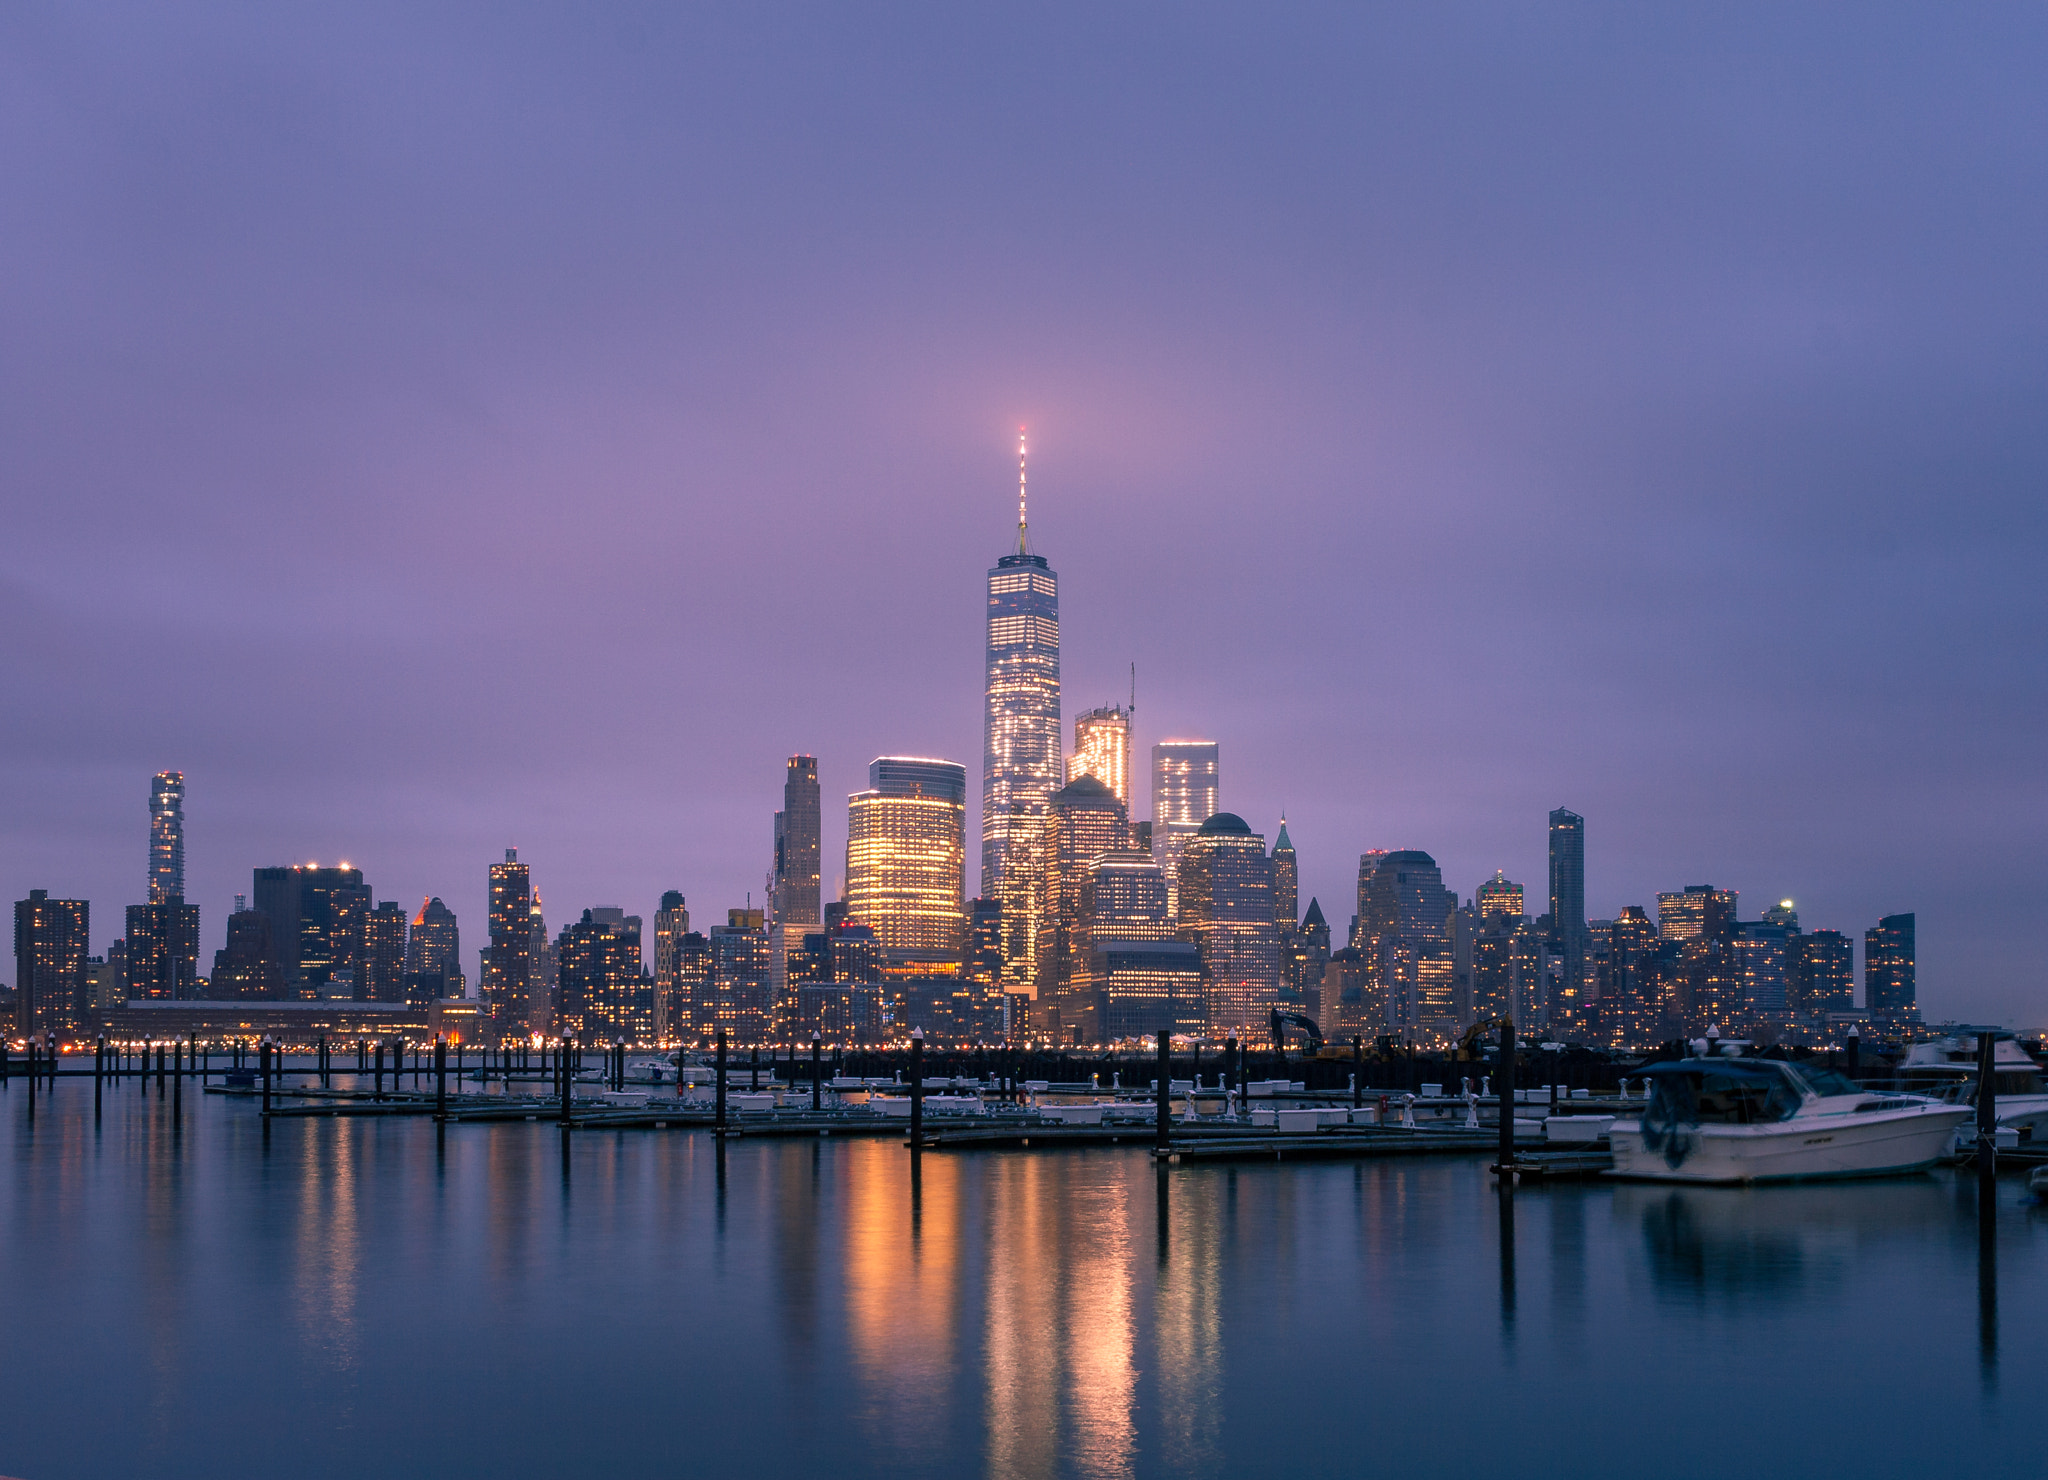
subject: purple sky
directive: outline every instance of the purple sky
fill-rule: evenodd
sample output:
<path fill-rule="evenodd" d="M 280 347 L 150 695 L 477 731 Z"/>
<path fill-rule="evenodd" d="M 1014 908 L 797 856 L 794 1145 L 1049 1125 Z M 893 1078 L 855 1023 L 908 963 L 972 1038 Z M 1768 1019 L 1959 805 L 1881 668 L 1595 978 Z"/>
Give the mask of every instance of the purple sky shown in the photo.
<path fill-rule="evenodd" d="M 488 863 L 516 842 L 557 925 L 570 911 L 684 891 L 700 924 L 761 889 L 785 754 L 820 755 L 832 889 L 849 792 L 877 752 L 944 754 L 979 774 L 982 574 L 1010 538 L 1014 428 L 1032 426 L 1035 545 L 1061 574 L 1067 714 L 1120 697 L 1137 662 L 1141 748 L 1170 733 L 1221 741 L 1224 803 L 1269 835 L 1285 807 L 1310 891 L 1342 931 L 1361 848 L 1425 847 L 1462 896 L 1497 866 L 1542 895 L 1545 811 L 1566 804 L 1587 816 L 1592 914 L 1707 881 L 1857 934 L 1883 912 L 1918 911 L 1925 1011 L 2041 1024 L 2048 441 L 2048 15 L 2032 9 L 1254 6 L 804 7 L 42 6 L 0 12 L 0 890 L 88 896 L 99 947 L 143 894 L 149 774 L 188 773 L 188 878 L 211 953 L 252 865 L 347 857 L 385 898 L 449 900 L 474 971 Z"/>

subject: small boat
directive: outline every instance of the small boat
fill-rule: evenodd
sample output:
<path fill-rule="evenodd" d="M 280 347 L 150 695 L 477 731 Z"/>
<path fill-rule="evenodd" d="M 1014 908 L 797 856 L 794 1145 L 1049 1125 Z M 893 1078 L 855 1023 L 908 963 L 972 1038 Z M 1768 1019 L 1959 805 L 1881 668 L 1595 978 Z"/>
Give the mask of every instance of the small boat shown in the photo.
<path fill-rule="evenodd" d="M 2011 1037 L 1996 1037 L 1993 1046 L 1994 1106 L 1998 1128 L 2017 1132 L 2017 1144 L 2048 1143 L 2048 1090 L 2044 1090 L 2042 1070 Z M 1911 1045 L 1898 1069 L 1898 1087 L 1904 1092 L 1944 1099 L 1952 1103 L 1974 1103 L 1979 1047 L 1979 1037 L 1973 1033 L 1932 1039 Z"/>
<path fill-rule="evenodd" d="M 1974 1113 L 1968 1108 L 1913 1095 L 1868 1093 L 1834 1070 L 1773 1060 L 1705 1056 L 1646 1066 L 1652 1090 L 1640 1120 L 1616 1120 L 1608 1130 L 1616 1175 L 1649 1180 L 1723 1184 L 1895 1174 L 1931 1166 L 1947 1153 L 1957 1127 Z"/>

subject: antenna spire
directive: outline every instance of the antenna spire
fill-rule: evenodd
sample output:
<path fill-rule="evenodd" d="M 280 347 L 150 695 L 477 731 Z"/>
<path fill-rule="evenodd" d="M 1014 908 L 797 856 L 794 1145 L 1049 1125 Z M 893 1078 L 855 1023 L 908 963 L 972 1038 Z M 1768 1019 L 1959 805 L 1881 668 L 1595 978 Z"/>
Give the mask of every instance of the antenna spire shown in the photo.
<path fill-rule="evenodd" d="M 1026 428 L 1019 427 L 1019 495 L 1018 554 L 1027 554 L 1026 487 Z"/>

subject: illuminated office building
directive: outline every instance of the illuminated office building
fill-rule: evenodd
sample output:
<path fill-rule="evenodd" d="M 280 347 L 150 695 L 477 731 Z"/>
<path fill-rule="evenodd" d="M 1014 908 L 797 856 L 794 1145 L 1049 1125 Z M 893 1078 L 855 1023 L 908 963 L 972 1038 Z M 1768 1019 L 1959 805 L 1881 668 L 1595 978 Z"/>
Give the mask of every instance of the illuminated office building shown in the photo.
<path fill-rule="evenodd" d="M 542 897 L 535 888 L 529 916 L 530 953 L 527 1031 L 529 1035 L 549 1036 L 553 1029 L 559 978 L 559 960 L 555 944 L 546 927 Z M 462 978 L 457 974 L 449 990 L 449 996 L 461 995 Z"/>
<path fill-rule="evenodd" d="M 676 1015 L 679 998 L 678 967 L 683 940 L 690 934 L 688 913 L 684 897 L 679 891 L 671 890 L 663 893 L 655 918 L 655 982 L 656 986 L 654 1031 L 657 1042 L 668 1042 L 688 1035 L 690 1028 L 687 1018 Z"/>
<path fill-rule="evenodd" d="M 1050 796 L 1061 784 L 1061 713 L 1057 577 L 1043 556 L 1029 553 L 1025 515 L 1023 445 L 1020 437 L 1018 547 L 988 571 L 984 767 L 980 896 L 1004 901 L 1007 961 L 1016 980 L 1028 982 L 1036 925 L 1018 905 L 1034 885 L 1033 859 L 1012 857 L 1020 847 L 1034 852 Z"/>
<path fill-rule="evenodd" d="M 168 903 L 128 906 L 125 913 L 127 994 L 129 999 L 189 1000 L 202 996 L 196 979 L 200 929 L 199 908 L 179 899 Z"/>
<path fill-rule="evenodd" d="M 1271 856 L 1275 915 L 1276 923 L 1284 934 L 1291 933 L 1298 923 L 1298 858 L 1282 816 Z"/>
<path fill-rule="evenodd" d="M 1576 1015 L 1598 988 L 1587 976 L 1587 958 L 1590 934 L 1585 911 L 1585 823 L 1580 815 L 1562 808 L 1551 811 L 1548 820 L 1549 908 L 1554 951 L 1560 956 L 1560 1000 L 1552 1008 L 1563 1014 L 1558 1027 L 1577 1027 Z"/>
<path fill-rule="evenodd" d="M 815 756 L 797 755 L 787 759 L 783 808 L 775 814 L 773 889 L 769 910 L 775 924 L 821 926 L 821 797 Z"/>
<path fill-rule="evenodd" d="M 585 909 L 580 920 L 565 927 L 557 939 L 558 967 L 557 1032 L 583 1044 L 647 1041 L 652 1029 L 652 984 L 643 981 L 640 920 L 614 907 Z"/>
<path fill-rule="evenodd" d="M 1220 813 L 1207 819 L 1182 848 L 1178 917 L 1179 938 L 1197 946 L 1203 971 L 1206 1027 L 1212 1035 L 1236 1032 L 1264 1040 L 1269 1032 L 1269 1014 L 1278 1004 L 1279 971 L 1278 942 L 1272 898 L 1271 864 L 1261 835 L 1254 834 L 1236 814 Z"/>
<path fill-rule="evenodd" d="M 1824 1021 L 1828 1013 L 1846 1013 L 1854 1011 L 1854 979 L 1851 941 L 1838 930 L 1824 929 L 1793 937 L 1789 968 L 1788 1009 L 1796 1015 Z"/>
<path fill-rule="evenodd" d="M 46 890 L 37 889 L 15 904 L 14 927 L 16 1006 L 15 1034 L 73 1031 L 84 1023 L 89 1007 L 91 981 L 86 965 L 89 954 L 90 903 L 82 900 L 52 900 Z"/>
<path fill-rule="evenodd" d="M 1178 914 L 1179 860 L 1188 840 L 1197 834 L 1207 819 L 1220 813 L 1220 764 L 1218 743 L 1204 740 L 1165 740 L 1152 748 L 1152 837 L 1154 854 L 1159 857 L 1165 874 L 1171 905 Z"/>
<path fill-rule="evenodd" d="M 1518 919 L 1525 914 L 1525 898 L 1522 886 L 1506 879 L 1504 872 L 1497 870 L 1492 878 L 1481 883 L 1475 894 L 1475 905 L 1482 920 L 1502 916 Z"/>
<path fill-rule="evenodd" d="M 1062 788 L 1050 799 L 1040 855 L 1041 886 L 1033 905 L 1039 926 L 1034 997 L 1048 1026 L 1056 1022 L 1066 992 L 1085 967 L 1080 940 L 1082 900 L 1094 862 L 1105 855 L 1126 849 L 1128 838 L 1126 807 L 1103 781 L 1092 775 L 1084 775 Z"/>
<path fill-rule="evenodd" d="M 771 993 L 769 947 L 762 911 L 749 909 L 729 909 L 727 925 L 713 927 L 709 933 L 709 977 L 706 998 L 697 1014 L 703 1032 L 714 1034 L 724 1028 L 731 1042 L 758 1044 L 768 1041 L 774 1023 L 776 1006 Z"/>
<path fill-rule="evenodd" d="M 1660 938 L 1669 941 L 1682 941 L 1697 938 L 1723 939 L 1733 928 L 1736 918 L 1738 896 L 1736 891 L 1719 890 L 1710 885 L 1690 885 L 1681 892 L 1663 892 L 1658 895 L 1658 922 Z"/>
<path fill-rule="evenodd" d="M 409 980 L 408 993 L 420 1005 L 435 999 L 455 995 L 448 983 L 461 980 L 459 928 L 456 916 L 437 895 L 424 900 L 412 921 L 407 950 L 406 973 Z"/>
<path fill-rule="evenodd" d="M 253 907 L 269 917 L 271 938 L 287 999 L 323 1000 L 336 994 L 352 999 L 373 899 L 360 870 L 349 866 L 325 867 L 313 864 L 254 869 Z"/>
<path fill-rule="evenodd" d="M 1865 1011 L 1882 1026 L 1897 1027 L 1917 1019 L 1915 914 L 1908 913 L 1882 917 L 1876 926 L 1865 931 Z"/>
<path fill-rule="evenodd" d="M 269 917 L 260 911 L 241 907 L 229 916 L 224 947 L 216 953 L 207 993 L 210 1000 L 277 999 L 283 995 L 282 979 L 271 938 Z"/>
<path fill-rule="evenodd" d="M 1416 849 L 1381 852 L 1363 883 L 1358 930 L 1359 946 L 1379 969 L 1391 1032 L 1404 1035 L 1451 1035 L 1459 1028 L 1450 916 L 1456 905 L 1455 896 L 1442 885 L 1440 870 L 1432 856 Z"/>
<path fill-rule="evenodd" d="M 401 905 L 394 900 L 378 903 L 366 916 L 364 945 L 356 985 L 356 1000 L 396 1003 L 406 1002 L 405 971 L 407 948 L 407 918 Z"/>
<path fill-rule="evenodd" d="M 1376 849 L 1367 851 L 1361 855 L 1356 885 L 1356 912 L 1352 918 L 1349 944 L 1364 949 L 1369 943 L 1361 927 L 1366 911 L 1365 903 L 1371 879 L 1381 860 L 1387 856 L 1388 850 Z"/>
<path fill-rule="evenodd" d="M 1078 911 L 1077 950 L 1081 963 L 1062 1001 L 1058 1024 L 1066 1040 L 1093 1043 L 1149 1036 L 1163 1030 L 1173 1033 L 1199 1032 L 1208 1015 L 1198 946 L 1175 938 L 1163 871 L 1150 853 L 1126 850 L 1102 854 L 1088 868 Z"/>
<path fill-rule="evenodd" d="M 1599 1010 L 1602 1038 L 1609 1047 L 1634 1050 L 1663 1040 L 1666 1035 L 1657 958 L 1660 944 L 1657 926 L 1640 906 L 1627 906 L 1609 926 Z"/>
<path fill-rule="evenodd" d="M 517 860 L 516 849 L 507 848 L 503 862 L 489 868 L 489 944 L 481 973 L 483 994 L 500 1041 L 527 1035 L 532 1012 L 532 888 L 529 867 Z"/>
<path fill-rule="evenodd" d="M 1107 786 L 1128 811 L 1131 801 L 1131 712 L 1121 705 L 1091 710 L 1075 718 L 1074 725 L 1074 750 L 1067 763 L 1066 780 L 1070 783 L 1085 775 L 1094 777 Z"/>
<path fill-rule="evenodd" d="M 908 757 L 880 757 L 870 764 L 869 789 L 850 795 L 846 869 L 848 918 L 872 928 L 883 951 L 898 960 L 944 960 L 957 972 L 964 932 L 964 766 L 949 761 Z"/>
<path fill-rule="evenodd" d="M 184 854 L 183 819 L 184 778 L 182 772 L 169 771 L 156 774 L 151 787 L 148 901 L 153 906 L 183 901 L 184 894 Z"/>

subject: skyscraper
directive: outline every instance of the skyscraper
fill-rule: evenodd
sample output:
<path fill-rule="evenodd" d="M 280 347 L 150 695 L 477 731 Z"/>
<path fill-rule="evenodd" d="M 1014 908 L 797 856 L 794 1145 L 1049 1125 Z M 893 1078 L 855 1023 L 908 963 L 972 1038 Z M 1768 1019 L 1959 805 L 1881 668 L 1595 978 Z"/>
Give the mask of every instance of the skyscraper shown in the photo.
<path fill-rule="evenodd" d="M 774 894 L 769 906 L 773 920 L 779 924 L 820 925 L 821 800 L 816 757 L 801 754 L 788 758 L 782 809 L 775 814 Z"/>
<path fill-rule="evenodd" d="M 1358 934 L 1361 946 L 1384 986 L 1387 1017 L 1393 1032 L 1453 1033 L 1457 1025 L 1450 920 L 1457 898 L 1442 885 L 1440 869 L 1431 855 L 1416 849 L 1382 852 L 1362 885 Z"/>
<path fill-rule="evenodd" d="M 197 996 L 197 961 L 199 945 L 199 909 L 177 897 L 169 902 L 128 906 L 125 913 L 127 996 L 131 999 L 189 999 Z"/>
<path fill-rule="evenodd" d="M 619 1038 L 637 1042 L 646 1036 L 653 1002 L 642 1013 L 640 920 L 615 907 L 583 910 L 580 920 L 567 925 L 557 940 L 559 984 L 558 1030 L 566 1037 L 586 1044 L 607 1043 Z M 519 1003 L 524 1023 L 525 998 L 523 981 Z"/>
<path fill-rule="evenodd" d="M 677 1014 L 680 960 L 683 940 L 689 933 L 689 917 L 684 897 L 679 891 L 671 890 L 663 893 L 655 918 L 655 977 L 656 987 L 654 1032 L 657 1042 L 667 1042 L 686 1036 L 689 1030 L 687 1022 Z"/>
<path fill-rule="evenodd" d="M 1550 812 L 1548 822 L 1549 866 L 1549 910 L 1554 947 L 1562 962 L 1561 975 L 1563 994 L 1573 1003 L 1583 1003 L 1597 987 L 1587 985 L 1586 965 L 1589 936 L 1585 906 L 1585 841 L 1584 818 L 1561 807 Z"/>
<path fill-rule="evenodd" d="M 184 794 L 183 772 L 168 771 L 156 774 L 152 783 L 150 803 L 150 851 L 148 901 L 152 906 L 182 901 L 184 896 L 184 850 L 182 805 Z"/>
<path fill-rule="evenodd" d="M 91 982 L 88 973 L 90 904 L 84 900 L 50 900 L 47 890 L 35 889 L 27 899 L 15 902 L 14 945 L 16 968 L 16 1002 L 15 1033 L 22 1035 L 74 1029 L 84 1022 Z"/>
<path fill-rule="evenodd" d="M 1292 932 L 1298 922 L 1298 891 L 1299 883 L 1297 855 L 1288 833 L 1286 819 L 1282 816 L 1272 853 L 1273 887 L 1276 923 L 1284 933 Z"/>
<path fill-rule="evenodd" d="M 1220 813 L 1220 781 L 1219 748 L 1215 741 L 1169 739 L 1154 745 L 1152 755 L 1153 850 L 1163 866 L 1171 905 L 1178 912 L 1178 868 L 1182 850 L 1208 819 Z"/>
<path fill-rule="evenodd" d="M 1495 876 L 1480 885 L 1476 891 L 1475 900 L 1479 915 L 1484 919 L 1500 916 L 1519 918 L 1525 913 L 1525 898 L 1522 886 L 1506 879 L 1503 871 L 1496 870 Z"/>
<path fill-rule="evenodd" d="M 372 898 L 361 871 L 346 865 L 325 868 L 313 862 L 306 865 L 259 868 L 254 871 L 253 907 L 269 917 L 271 942 L 288 999 L 317 1000 L 329 995 L 337 976 L 345 976 L 345 997 L 354 997 L 354 982 Z"/>
<path fill-rule="evenodd" d="M 870 788 L 850 795 L 846 872 L 848 917 L 872 928 L 883 951 L 903 961 L 913 957 L 950 961 L 957 971 L 964 931 L 964 766 L 950 761 L 908 757 L 881 757 L 870 763 Z"/>
<path fill-rule="evenodd" d="M 1023 439 L 1019 439 L 1019 512 L 1017 550 L 1001 557 L 988 572 L 983 816 L 980 896 L 1003 901 L 1006 957 L 1012 968 L 1031 955 L 1035 922 L 1024 921 L 1012 898 L 1016 888 L 1028 892 L 1034 873 L 1029 860 L 1019 860 L 1021 878 L 1011 880 L 1013 846 L 1021 842 L 1028 851 L 1035 849 L 1050 796 L 1061 785 L 1060 686 L 1057 577 L 1044 557 L 1028 552 Z"/>
<path fill-rule="evenodd" d="M 1074 720 L 1074 750 L 1067 763 L 1066 778 L 1070 783 L 1084 775 L 1093 776 L 1107 786 L 1128 811 L 1131 801 L 1131 712 L 1121 705 L 1090 710 Z"/>
<path fill-rule="evenodd" d="M 1272 871 L 1262 835 L 1254 834 L 1236 814 L 1220 813 L 1207 819 L 1184 844 L 1180 856 L 1181 882 L 1178 917 L 1180 938 L 1197 946 L 1203 971 L 1207 1029 L 1212 1035 L 1232 1032 L 1266 1036 L 1269 1013 L 1278 1005 L 1279 957 L 1272 893 Z"/>
<path fill-rule="evenodd" d="M 1894 1026 L 1917 1018 L 1916 949 L 1916 918 L 1912 912 L 1882 917 L 1876 926 L 1865 931 L 1865 1011 L 1878 1022 Z"/>
<path fill-rule="evenodd" d="M 532 891 L 529 867 L 517 860 L 516 849 L 506 848 L 504 862 L 489 867 L 489 944 L 483 969 L 483 992 L 499 1042 L 526 1035 L 531 1014 Z"/>
<path fill-rule="evenodd" d="M 416 980 L 422 1001 L 451 994 L 448 983 L 461 978 L 458 918 L 437 895 L 425 900 L 413 919 L 407 949 L 406 974 Z"/>
<path fill-rule="evenodd" d="M 365 941 L 357 983 L 357 1000 L 396 1003 L 406 1001 L 404 974 L 407 950 L 407 919 L 401 905 L 395 901 L 384 901 L 369 912 L 366 920 Z"/>
<path fill-rule="evenodd" d="M 1044 1014 L 1059 1013 L 1065 992 L 1086 969 L 1077 935 L 1081 927 L 1082 898 L 1092 864 L 1104 855 L 1127 847 L 1127 810 L 1108 785 L 1092 774 L 1085 774 L 1057 791 L 1049 802 L 1040 859 L 1043 875 L 1033 906 L 1039 924 L 1035 960 L 1035 1000 Z M 1050 1026 L 1058 1020 L 1047 1014 L 1039 1019 Z"/>
<path fill-rule="evenodd" d="M 232 913 L 227 923 L 224 947 L 216 953 L 207 995 L 216 1000 L 253 999 L 274 999 L 283 995 L 282 980 L 271 937 L 269 916 L 258 910 L 241 908 Z"/>

